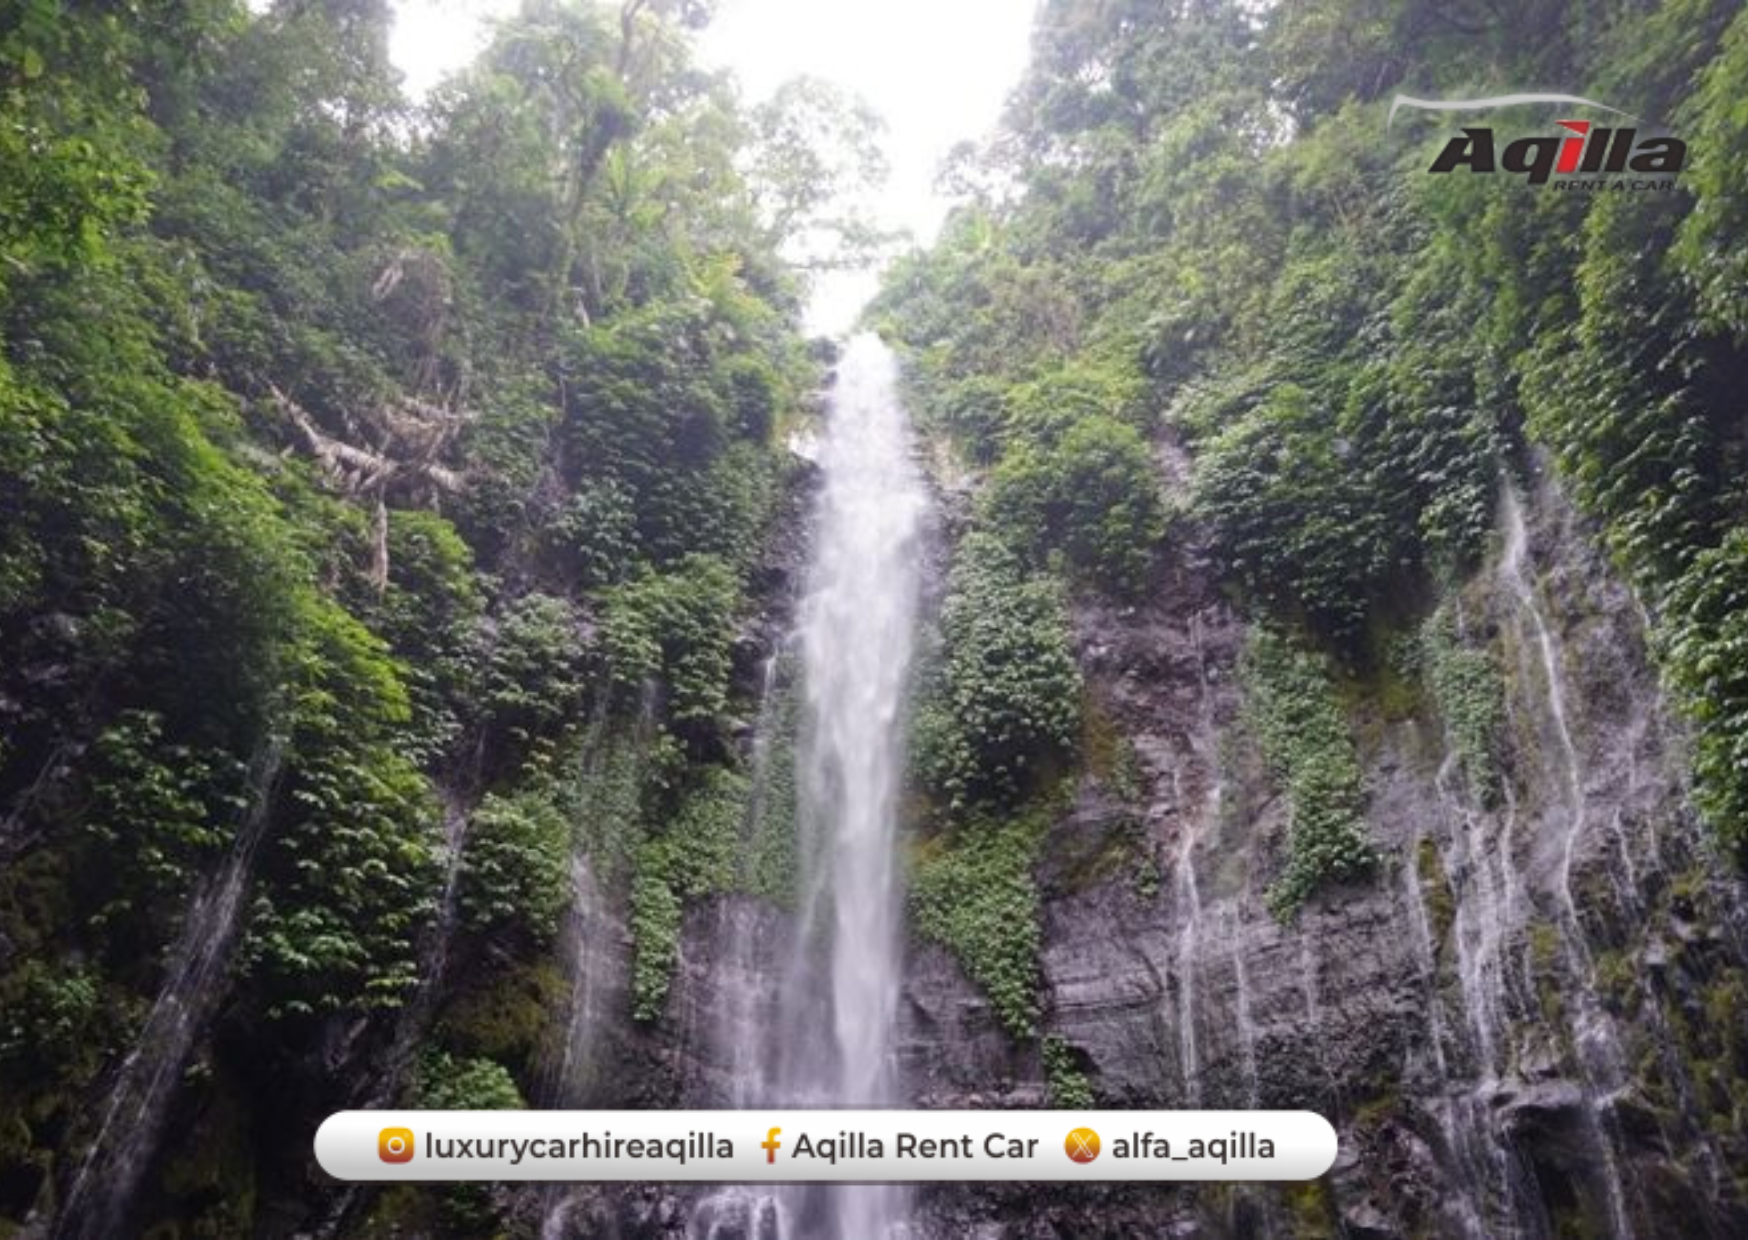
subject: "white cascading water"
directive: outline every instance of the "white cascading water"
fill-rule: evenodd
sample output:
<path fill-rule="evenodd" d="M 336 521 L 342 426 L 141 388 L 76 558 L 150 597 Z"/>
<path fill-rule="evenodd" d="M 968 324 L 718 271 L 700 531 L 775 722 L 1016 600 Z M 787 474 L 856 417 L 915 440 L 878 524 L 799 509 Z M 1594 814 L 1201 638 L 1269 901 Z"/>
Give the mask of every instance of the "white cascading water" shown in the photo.
<path fill-rule="evenodd" d="M 1439 860 L 1455 900 L 1450 929 L 1456 976 L 1472 1052 L 1470 1082 L 1465 1088 L 1449 1076 L 1441 1053 L 1439 1071 L 1451 1091 L 1442 1103 L 1449 1141 L 1469 1191 L 1457 1206 L 1465 1223 L 1487 1235 L 1518 1236 L 1522 1181 L 1509 1148 L 1487 1116 L 1500 1082 L 1500 1049 L 1509 994 L 1506 919 L 1516 907 L 1511 832 L 1514 814 L 1501 815 L 1497 837 L 1487 835 L 1491 817 L 1474 809 L 1457 787 L 1460 761 L 1453 743 L 1445 738 L 1446 755 L 1435 776 L 1435 789 L 1452 822 L 1460 825 Z M 1427 957 L 1435 983 L 1429 1006 L 1442 1004 L 1436 983 L 1436 958 Z M 1415 877 L 1413 898 L 1424 901 L 1419 876 Z M 1418 916 L 1427 918 L 1423 902 Z"/>
<path fill-rule="evenodd" d="M 845 1108 L 896 1105 L 900 1100 L 894 1061 L 894 1026 L 902 975 L 902 874 L 897 854 L 899 801 L 905 763 L 905 711 L 921 583 L 921 540 L 928 501 L 897 392 L 896 361 L 880 339 L 868 333 L 850 340 L 840 360 L 818 458 L 822 479 L 809 562 L 794 635 L 800 657 L 801 707 L 796 743 L 797 922 L 792 955 L 771 1011 L 757 1014 L 732 1001 L 716 1014 L 719 1044 L 746 1043 L 751 1029 L 762 1053 L 749 1055 L 744 1044 L 725 1056 L 735 1075 L 731 1099 L 737 1107 Z M 699 1238 L 828 1236 L 860 1240 L 903 1234 L 907 1201 L 899 1186 L 814 1186 L 777 1190 L 747 1185 L 716 1190 L 697 1203 L 688 1231 Z"/>
<path fill-rule="evenodd" d="M 1244 1105 L 1253 1108 L 1260 1108 L 1260 1080 L 1257 1049 L 1258 1031 L 1251 1003 L 1251 988 L 1245 961 L 1246 951 L 1237 916 L 1230 903 L 1222 919 L 1222 937 L 1231 945 L 1230 958 L 1233 976 L 1235 1030 L 1239 1043 L 1245 1088 Z"/>
<path fill-rule="evenodd" d="M 240 927 L 242 905 L 253 874 L 255 856 L 269 821 L 273 788 L 280 772 L 282 755 L 278 741 L 271 741 L 257 756 L 250 773 L 248 806 L 227 855 L 190 902 L 179 936 L 167 960 L 165 980 L 107 1098 L 100 1125 L 75 1174 L 52 1228 L 56 1238 L 102 1237 L 119 1234 L 130 1201 L 156 1151 L 171 1094 L 227 986 L 227 972 Z"/>
<path fill-rule="evenodd" d="M 1450 1084 L 1453 1080 L 1446 1048 L 1450 1033 L 1439 976 L 1438 949 L 1419 871 L 1421 850 L 1431 845 L 1426 837 L 1416 833 L 1401 869 L 1409 934 L 1428 990 L 1424 1001 L 1431 1068 L 1442 1092 L 1431 1099 L 1431 1106 L 1460 1173 L 1462 1190 L 1453 1194 L 1444 1202 L 1451 1228 L 1462 1235 L 1480 1240 L 1494 1234 L 1484 1220 L 1484 1204 L 1477 1195 L 1488 1187 L 1489 1160 L 1476 1141 L 1485 1123 L 1474 1097 Z"/>
<path fill-rule="evenodd" d="M 1208 784 L 1207 790 L 1193 814 L 1185 803 L 1181 764 L 1172 767 L 1173 801 L 1182 816 L 1179 851 L 1174 864 L 1174 894 L 1181 911 L 1177 948 L 1178 970 L 1176 1025 L 1178 1033 L 1180 1074 L 1183 1082 L 1183 1106 L 1202 1106 L 1201 1012 L 1202 901 L 1196 870 L 1196 849 L 1207 834 L 1218 829 L 1224 791 L 1223 774 L 1218 749 L 1219 737 L 1201 612 L 1190 617 L 1190 637 L 1196 653 L 1201 703 L 1195 745 Z M 1247 1003 L 1241 993 L 1238 1000 L 1241 1042 L 1249 1037 Z"/>
<path fill-rule="evenodd" d="M 820 457 L 823 485 L 811 564 L 799 619 L 805 707 L 799 739 L 801 819 L 816 843 L 805 905 L 817 924 L 802 927 L 804 941 L 828 936 L 831 1046 L 803 1043 L 791 1068 L 800 1100 L 828 1106 L 882 1106 L 898 1102 L 892 1039 L 902 968 L 902 892 L 897 850 L 898 802 L 904 767 L 904 714 L 921 582 L 919 545 L 927 503 L 903 410 L 898 402 L 895 359 L 879 338 L 867 333 L 850 341 L 841 359 Z M 829 1218 L 843 1237 L 877 1237 L 891 1233 L 901 1221 L 904 1197 L 894 1185 L 843 1187 L 832 1192 Z"/>
<path fill-rule="evenodd" d="M 735 904 L 724 900 L 718 908 L 717 935 L 726 957 L 726 968 L 743 983 L 732 987 L 716 1014 L 715 1034 L 718 1051 L 731 1070 L 728 1101 L 737 1108 L 755 1107 L 771 1100 L 760 1093 L 770 1052 L 761 1033 L 771 999 L 754 979 L 760 979 L 758 931 Z M 750 766 L 751 786 L 743 832 L 743 872 L 750 878 L 754 860 L 751 854 L 766 828 L 772 800 L 771 775 L 779 719 L 778 684 L 781 654 L 774 650 L 767 658 L 762 675 L 758 722 L 753 734 Z"/>
<path fill-rule="evenodd" d="M 1505 486 L 1500 506 L 1505 539 L 1500 577 L 1528 622 L 1528 632 L 1544 683 L 1544 709 L 1558 747 L 1563 776 L 1566 816 L 1556 871 L 1559 924 L 1566 963 L 1574 979 L 1575 1014 L 1572 1031 L 1578 1065 L 1586 1090 L 1586 1113 L 1602 1172 L 1612 1235 L 1619 1240 L 1630 1240 L 1633 1230 L 1629 1220 L 1613 1132 L 1604 1114 L 1605 1102 L 1623 1087 L 1627 1073 L 1617 1033 L 1598 996 L 1593 960 L 1572 889 L 1572 870 L 1576 851 L 1589 826 L 1589 810 L 1583 773 L 1566 706 L 1564 657 L 1558 640 L 1548 623 L 1529 573 L 1528 533 L 1521 500 L 1514 486 Z"/>
<path fill-rule="evenodd" d="M 583 748 L 578 820 L 574 822 L 570 863 L 571 897 L 560 931 L 559 958 L 568 988 L 561 1036 L 542 1069 L 536 1097 L 548 1109 L 581 1109 L 600 1105 L 600 1089 L 605 1072 L 600 1057 L 602 1034 L 612 1014 L 630 1001 L 627 962 L 616 948 L 623 930 L 615 921 L 597 858 L 605 841 L 636 815 L 655 723 L 656 685 L 645 683 L 628 738 L 610 742 L 608 710 L 597 705 Z M 585 1233 L 572 1217 L 581 1196 L 575 1186 L 553 1182 L 542 1189 L 540 1236 L 545 1240 Z"/>

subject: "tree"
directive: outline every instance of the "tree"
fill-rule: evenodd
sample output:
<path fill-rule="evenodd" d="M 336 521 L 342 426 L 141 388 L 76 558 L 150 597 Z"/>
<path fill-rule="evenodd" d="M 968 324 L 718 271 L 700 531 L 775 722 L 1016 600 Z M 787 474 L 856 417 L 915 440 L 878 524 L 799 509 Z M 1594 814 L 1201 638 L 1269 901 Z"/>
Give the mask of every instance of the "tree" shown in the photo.
<path fill-rule="evenodd" d="M 791 260 L 811 269 L 863 266 L 890 238 L 873 226 L 865 204 L 886 178 L 888 168 L 878 141 L 884 124 L 864 102 L 852 99 L 822 79 L 801 76 L 784 83 L 750 114 L 752 137 L 746 168 L 768 244 L 785 249 Z"/>

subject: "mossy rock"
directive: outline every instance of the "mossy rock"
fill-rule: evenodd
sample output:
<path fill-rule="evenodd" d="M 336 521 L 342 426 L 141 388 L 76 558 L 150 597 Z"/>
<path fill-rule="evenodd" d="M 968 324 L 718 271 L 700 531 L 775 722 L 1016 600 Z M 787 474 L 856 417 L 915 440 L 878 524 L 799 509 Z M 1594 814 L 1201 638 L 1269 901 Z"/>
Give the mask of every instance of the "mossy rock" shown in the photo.
<path fill-rule="evenodd" d="M 468 985 L 448 1004 L 438 1022 L 444 1043 L 463 1055 L 490 1058 L 511 1065 L 532 1063 L 547 1033 L 551 1013 L 562 1004 L 568 984 L 551 963 L 543 962 L 476 971 L 476 979 L 484 975 L 483 984 Z"/>
<path fill-rule="evenodd" d="M 1637 984 L 1637 969 L 1631 954 L 1620 950 L 1609 950 L 1596 955 L 1594 967 L 1595 984 L 1607 1007 L 1617 1013 L 1630 1013 L 1638 1009 L 1641 996 Z"/>
<path fill-rule="evenodd" d="M 1418 843 L 1415 857 L 1418 878 L 1424 901 L 1435 948 L 1442 963 L 1449 954 L 1451 932 L 1456 918 L 1456 901 L 1441 854 L 1435 841 L 1424 837 Z"/>
<path fill-rule="evenodd" d="M 167 1150 L 156 1188 L 167 1218 L 146 1230 L 146 1235 L 166 1238 L 186 1236 L 239 1236 L 253 1232 L 257 1198 L 254 1125 L 245 1085 L 234 1076 L 221 1072 L 203 1077 L 199 1083 L 200 1106 L 186 1138 Z"/>
<path fill-rule="evenodd" d="M 1281 1191 L 1294 1240 L 1336 1240 L 1343 1233 L 1333 1194 L 1326 1180 L 1320 1178 L 1283 1186 Z"/>

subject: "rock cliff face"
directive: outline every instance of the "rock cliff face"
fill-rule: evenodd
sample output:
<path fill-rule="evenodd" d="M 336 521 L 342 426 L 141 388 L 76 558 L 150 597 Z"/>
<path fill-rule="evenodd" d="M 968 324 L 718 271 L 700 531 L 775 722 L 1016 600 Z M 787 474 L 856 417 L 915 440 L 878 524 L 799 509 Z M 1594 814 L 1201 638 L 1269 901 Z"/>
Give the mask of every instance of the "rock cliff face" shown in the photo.
<path fill-rule="evenodd" d="M 916 1195 L 920 1235 L 1675 1236 L 1748 1234 L 1744 907 L 1686 805 L 1681 730 L 1662 714 L 1639 611 L 1555 486 L 1544 480 L 1504 507 L 1496 553 L 1460 594 L 1461 639 L 1493 660 L 1506 688 L 1498 789 L 1485 795 L 1464 778 L 1437 707 L 1411 678 L 1387 671 L 1343 689 L 1366 777 L 1368 829 L 1382 859 L 1371 880 L 1323 893 L 1285 926 L 1264 905 L 1283 856 L 1288 813 L 1246 725 L 1240 662 L 1246 628 L 1220 592 L 1216 568 L 1194 544 L 1178 546 L 1144 605 L 1081 604 L 1074 620 L 1094 713 L 1133 758 L 1128 779 L 1086 776 L 1041 853 L 1043 1033 L 1060 1039 L 1104 1106 L 1118 1107 L 1310 1107 L 1337 1122 L 1342 1152 L 1331 1176 L 1311 1186 L 927 1186 Z M 633 1028 L 612 1003 L 589 1034 L 600 1065 L 585 1105 L 727 1105 L 752 1031 L 773 1015 L 791 929 L 785 913 L 749 896 L 718 896 L 689 913 L 665 1019 Z M 947 951 L 916 942 L 909 953 L 898 1044 L 905 1094 L 921 1107 L 1048 1106 L 1039 1047 L 1014 1040 Z M 700 1191 L 587 1189 L 562 1201 L 523 1199 L 551 1234 L 676 1234 L 705 1227 Z M 596 949 L 607 993 L 630 966 L 631 937 L 608 892 Z"/>
<path fill-rule="evenodd" d="M 1279 866 L 1287 816 L 1244 724 L 1237 664 L 1245 634 L 1193 548 L 1180 554 L 1155 597 L 1138 609 L 1085 606 L 1076 617 L 1080 651 L 1095 699 L 1134 746 L 1141 778 L 1133 806 L 1090 783 L 1047 840 L 1043 873 L 1045 1029 L 1066 1041 L 1109 1106 L 1311 1107 L 1338 1122 L 1342 1155 L 1326 1182 L 1301 1189 L 1024 1190 L 968 1187 L 924 1194 L 924 1218 L 933 1231 L 1028 1235 L 1116 1233 L 1423 1235 L 1735 1235 L 1748 1228 L 1742 1180 L 1743 928 L 1740 893 L 1725 887 L 1683 797 L 1681 734 L 1662 714 L 1638 611 L 1556 489 L 1539 484 L 1524 511 L 1506 510 L 1498 554 L 1461 597 L 1468 640 L 1491 652 L 1505 675 L 1507 722 L 1501 793 L 1485 806 L 1464 787 L 1436 711 L 1399 685 L 1349 687 L 1368 793 L 1368 828 L 1384 859 L 1372 881 L 1327 893 L 1285 927 L 1267 913 L 1262 895 Z M 909 976 L 905 1054 L 915 1097 L 930 1105 L 1034 1105 L 1044 1093 L 1037 1058 L 1017 1053 L 946 955 L 920 948 Z"/>

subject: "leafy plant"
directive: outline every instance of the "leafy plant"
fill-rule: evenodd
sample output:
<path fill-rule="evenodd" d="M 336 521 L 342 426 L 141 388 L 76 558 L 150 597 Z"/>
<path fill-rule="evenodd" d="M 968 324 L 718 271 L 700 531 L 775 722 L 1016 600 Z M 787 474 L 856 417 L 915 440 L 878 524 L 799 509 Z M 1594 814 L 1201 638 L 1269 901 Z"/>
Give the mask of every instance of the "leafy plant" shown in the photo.
<path fill-rule="evenodd" d="M 1074 1048 L 1064 1038 L 1052 1034 L 1041 1038 L 1040 1052 L 1048 1088 L 1050 1107 L 1061 1110 L 1081 1110 L 1093 1108 L 1096 1104 L 1096 1098 L 1089 1079 L 1076 1061 Z"/>
<path fill-rule="evenodd" d="M 544 788 L 530 788 L 510 798 L 490 793 L 471 817 L 461 862 L 458 897 L 464 922 L 473 932 L 488 933 L 508 927 L 516 927 L 540 944 L 548 943 L 557 932 L 559 919 L 570 898 L 571 826 Z"/>
<path fill-rule="evenodd" d="M 942 794 L 955 809 L 1015 803 L 1067 761 L 1079 732 L 1080 674 L 1069 647 L 1067 611 L 1060 586 L 1047 577 L 1028 574 L 1012 551 L 990 534 L 971 534 L 960 545 L 941 619 L 942 652 L 924 687 L 914 726 L 913 761 L 924 783 Z"/>
<path fill-rule="evenodd" d="M 563 598 L 532 592 L 511 602 L 501 617 L 482 679 L 484 708 L 493 721 L 523 742 L 577 721 L 586 686 L 586 631 L 574 607 Z"/>
<path fill-rule="evenodd" d="M 1364 795 L 1357 757 L 1323 660 L 1277 633 L 1260 628 L 1254 631 L 1241 665 L 1246 691 L 1246 716 L 1272 772 L 1287 794 L 1290 815 L 1285 868 L 1268 893 L 1269 908 L 1282 920 L 1290 919 L 1310 895 L 1327 884 L 1355 880 L 1374 868 L 1378 856 L 1366 837 L 1363 815 Z"/>
<path fill-rule="evenodd" d="M 1726 845 L 1748 855 L 1748 714 L 1748 561 L 1748 533 L 1737 529 L 1717 548 L 1700 554 L 1668 594 L 1664 632 L 1659 647 L 1667 673 L 1696 729 L 1694 760 L 1699 805 Z"/>
<path fill-rule="evenodd" d="M 269 1016 L 288 1017 L 399 1006 L 416 982 L 415 941 L 434 911 L 440 879 L 435 844 L 436 807 L 424 777 L 392 744 L 393 730 L 410 716 L 404 685 L 381 645 L 350 616 L 324 600 L 310 598 L 303 609 L 305 632 L 294 651 L 294 711 L 280 779 L 284 821 L 267 849 L 242 951 L 246 972 Z"/>
<path fill-rule="evenodd" d="M 1075 422 L 1051 449 L 1022 448 L 1009 454 L 991 476 L 982 525 L 1004 539 L 1018 554 L 1033 555 L 1058 548 L 1074 570 L 1121 594 L 1139 590 L 1155 547 L 1165 532 L 1165 512 L 1151 455 L 1139 433 L 1125 423 L 1100 415 Z"/>
<path fill-rule="evenodd" d="M 718 558 L 699 555 L 686 558 L 670 572 L 650 572 L 607 593 L 602 601 L 601 648 L 611 679 L 623 694 L 635 695 L 647 684 L 658 683 L 666 687 L 669 717 L 681 724 L 709 722 L 721 713 L 726 704 L 734 617 L 741 600 L 735 574 Z"/>
<path fill-rule="evenodd" d="M 1016 1038 L 1030 1038 L 1036 1030 L 1040 946 L 1039 893 L 1033 871 L 1037 850 L 1049 820 L 1049 805 L 1039 805 L 1007 818 L 971 817 L 946 834 L 921 842 L 911 857 L 909 899 L 916 933 L 946 947 L 985 994 L 1005 1028 Z"/>
<path fill-rule="evenodd" d="M 391 575 L 374 610 L 377 630 L 404 664 L 412 716 L 404 748 L 420 764 L 430 764 L 450 752 L 478 711 L 477 696 L 482 675 L 484 598 L 471 549 L 444 518 L 426 511 L 394 511 L 389 514 L 388 550 Z"/>
<path fill-rule="evenodd" d="M 432 1110 L 521 1110 L 527 1107 L 512 1077 L 502 1065 L 489 1058 L 457 1058 L 442 1050 L 426 1054 L 419 1064 L 413 1090 L 418 1108 Z"/>
<path fill-rule="evenodd" d="M 739 855 L 747 808 L 748 784 L 743 776 L 720 766 L 706 766 L 680 800 L 679 808 L 664 829 L 653 832 L 638 851 L 631 896 L 632 928 L 635 947 L 633 978 L 633 1015 L 640 1020 L 655 1020 L 661 1013 L 677 954 L 685 901 L 716 891 L 728 891 L 745 885 Z"/>
<path fill-rule="evenodd" d="M 1475 798 L 1485 807 L 1494 804 L 1500 795 L 1502 777 L 1499 749 L 1506 720 L 1504 677 L 1488 651 L 1464 643 L 1452 612 L 1448 606 L 1437 610 L 1421 627 L 1418 645 L 1419 666 Z"/>

